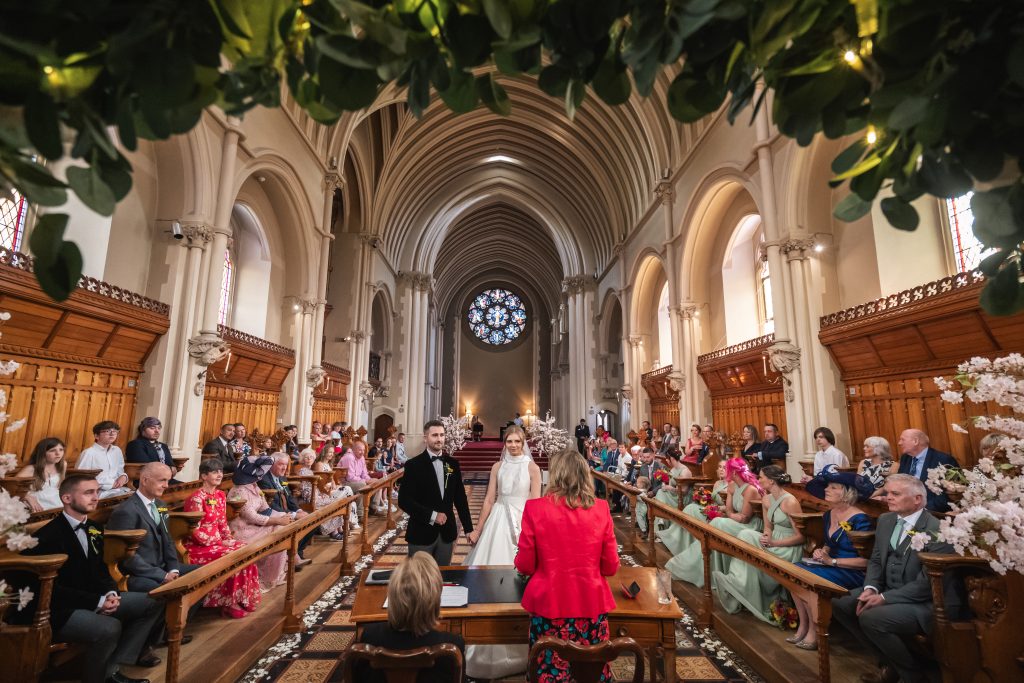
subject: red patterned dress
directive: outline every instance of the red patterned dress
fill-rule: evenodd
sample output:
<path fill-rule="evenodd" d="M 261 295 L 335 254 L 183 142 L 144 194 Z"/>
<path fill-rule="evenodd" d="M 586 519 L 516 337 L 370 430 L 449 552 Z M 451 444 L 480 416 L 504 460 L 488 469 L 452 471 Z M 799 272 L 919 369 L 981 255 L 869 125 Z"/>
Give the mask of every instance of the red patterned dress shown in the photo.
<path fill-rule="evenodd" d="M 205 514 L 190 538 L 184 541 L 191 562 L 200 565 L 209 563 L 236 549 L 245 546 L 245 542 L 234 539 L 226 520 L 226 499 L 224 491 L 218 490 L 211 494 L 200 489 L 185 502 L 184 510 L 188 512 L 200 511 Z M 229 578 L 206 596 L 203 604 L 207 607 L 232 607 L 254 612 L 261 599 L 258 570 L 256 564 L 251 564 Z"/>

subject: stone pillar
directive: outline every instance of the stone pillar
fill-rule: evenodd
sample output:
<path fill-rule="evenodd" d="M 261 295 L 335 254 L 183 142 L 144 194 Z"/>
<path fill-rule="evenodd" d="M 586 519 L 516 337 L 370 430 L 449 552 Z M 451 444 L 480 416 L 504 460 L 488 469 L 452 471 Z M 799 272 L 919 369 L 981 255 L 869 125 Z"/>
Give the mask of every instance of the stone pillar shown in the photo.
<path fill-rule="evenodd" d="M 406 318 L 408 322 L 406 341 L 408 365 L 405 377 L 404 394 L 406 398 L 405 407 L 407 418 L 406 433 L 420 435 L 425 413 L 425 386 L 428 344 L 430 331 L 429 310 L 429 291 L 432 285 L 432 279 L 429 274 L 420 272 L 407 272 L 401 274 L 401 280 L 406 286 Z"/>
<path fill-rule="evenodd" d="M 574 275 L 563 280 L 563 292 L 566 297 L 567 308 L 569 353 L 568 363 L 570 368 L 567 413 L 560 418 L 565 427 L 573 426 L 581 418 L 588 418 L 593 386 L 592 348 L 595 335 L 592 319 L 594 279 L 591 275 Z"/>
<path fill-rule="evenodd" d="M 684 301 L 679 304 L 671 306 L 670 310 L 674 331 L 680 340 L 678 362 L 673 361 L 673 370 L 668 377 L 673 390 L 679 391 L 680 427 L 681 433 L 685 424 L 697 421 L 707 422 L 705 413 L 698 394 L 699 387 L 696 365 L 698 353 L 697 335 L 695 328 L 699 313 L 699 306 L 691 301 Z"/>

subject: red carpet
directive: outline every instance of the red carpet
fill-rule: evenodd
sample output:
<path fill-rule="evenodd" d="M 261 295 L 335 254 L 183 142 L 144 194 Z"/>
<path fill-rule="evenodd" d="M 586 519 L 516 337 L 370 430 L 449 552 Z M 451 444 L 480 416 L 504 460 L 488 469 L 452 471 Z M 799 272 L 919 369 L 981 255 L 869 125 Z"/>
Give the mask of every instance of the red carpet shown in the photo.
<path fill-rule="evenodd" d="M 502 450 L 502 442 L 494 437 L 486 437 L 480 442 L 467 441 L 461 450 L 454 453 L 454 457 L 458 460 L 463 472 L 471 472 L 488 471 L 499 458 Z M 542 470 L 547 468 L 547 458 L 543 456 L 534 456 L 535 461 Z"/>

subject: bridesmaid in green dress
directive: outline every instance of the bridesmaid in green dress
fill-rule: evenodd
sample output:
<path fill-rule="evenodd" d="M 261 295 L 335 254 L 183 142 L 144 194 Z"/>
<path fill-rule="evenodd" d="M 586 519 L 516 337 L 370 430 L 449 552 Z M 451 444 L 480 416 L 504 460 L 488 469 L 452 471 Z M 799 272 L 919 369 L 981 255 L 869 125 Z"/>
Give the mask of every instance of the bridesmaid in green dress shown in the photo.
<path fill-rule="evenodd" d="M 677 479 L 688 479 L 692 477 L 691 471 L 681 461 L 681 453 L 674 447 L 665 452 L 665 456 L 669 471 L 670 483 L 666 486 L 662 486 L 655 495 L 655 499 L 671 507 L 682 509 L 679 505 L 679 493 Z M 684 491 L 683 505 L 687 504 L 693 499 L 688 485 Z M 664 526 L 668 522 L 659 519 L 659 523 Z"/>
<path fill-rule="evenodd" d="M 726 462 L 726 479 L 732 484 L 726 490 L 725 506 L 721 508 L 722 516 L 714 517 L 709 524 L 730 535 L 737 536 L 743 529 L 752 529 L 759 532 L 762 528 L 762 519 L 754 514 L 754 503 L 763 492 L 757 478 L 751 473 L 747 464 L 742 458 L 732 458 Z M 702 547 L 698 542 L 691 542 L 686 549 L 669 560 L 665 567 L 677 578 L 693 584 L 699 588 L 704 586 L 703 558 Z M 711 571 L 727 572 L 730 562 L 730 557 L 713 551 L 711 557 Z"/>
<path fill-rule="evenodd" d="M 679 524 L 671 523 L 664 529 L 658 531 L 657 536 L 673 556 L 680 554 L 688 547 L 693 539 L 691 535 Z M 718 464 L 717 475 L 718 479 L 713 486 L 711 492 L 714 505 L 721 507 L 724 503 L 725 493 L 728 483 L 725 478 L 725 460 Z M 691 502 L 684 507 L 683 513 L 706 522 L 707 518 L 701 505 L 695 502 Z"/>
<path fill-rule="evenodd" d="M 760 483 L 767 493 L 762 499 L 764 526 L 763 533 L 749 529 L 740 530 L 737 535 L 740 540 L 768 551 L 787 562 L 798 562 L 803 554 L 804 537 L 795 527 L 790 516 L 801 512 L 801 506 L 794 496 L 781 487 L 791 482 L 791 477 L 780 467 L 772 465 L 762 468 L 759 477 Z M 744 607 L 760 619 L 770 622 L 769 607 L 781 594 L 783 589 L 779 583 L 743 561 L 735 560 L 730 563 L 728 572 L 713 571 L 714 586 L 723 607 L 728 613 L 735 613 Z"/>

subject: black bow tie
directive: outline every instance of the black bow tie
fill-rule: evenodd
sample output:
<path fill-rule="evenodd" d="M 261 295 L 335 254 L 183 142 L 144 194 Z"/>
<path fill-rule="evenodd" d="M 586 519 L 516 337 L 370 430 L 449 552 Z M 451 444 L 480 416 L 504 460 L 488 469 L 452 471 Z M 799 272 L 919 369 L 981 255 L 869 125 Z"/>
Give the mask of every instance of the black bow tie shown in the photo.
<path fill-rule="evenodd" d="M 73 531 L 77 533 L 78 530 L 87 530 L 89 526 L 88 520 L 80 523 L 76 526 L 74 527 Z"/>
<path fill-rule="evenodd" d="M 443 455 L 438 455 L 436 456 L 431 456 L 430 458 L 431 462 L 437 461 L 443 459 Z"/>

